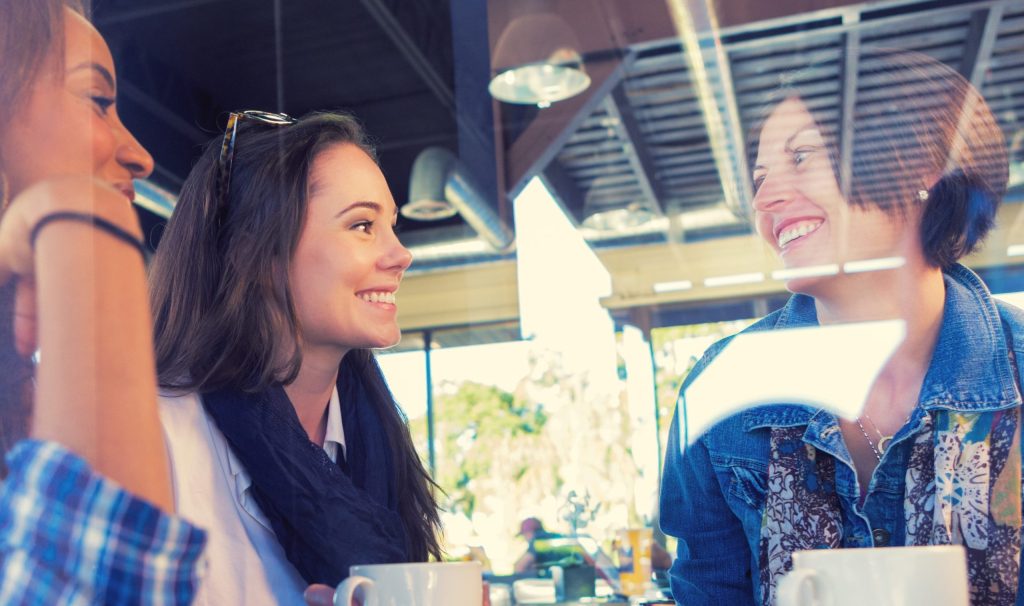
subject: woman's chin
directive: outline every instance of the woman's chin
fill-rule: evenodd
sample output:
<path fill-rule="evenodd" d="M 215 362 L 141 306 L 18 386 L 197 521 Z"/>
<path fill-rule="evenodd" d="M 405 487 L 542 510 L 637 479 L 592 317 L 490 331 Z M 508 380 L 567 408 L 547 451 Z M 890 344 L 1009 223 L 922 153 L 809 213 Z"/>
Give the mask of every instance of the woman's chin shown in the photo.
<path fill-rule="evenodd" d="M 372 340 L 372 343 L 367 345 L 366 348 L 379 350 L 393 348 L 391 347 L 397 346 L 401 339 L 401 333 L 396 330 L 394 334 L 382 335 Z"/>
<path fill-rule="evenodd" d="M 802 294 L 814 297 L 821 289 L 828 277 L 818 276 L 813 277 L 802 277 L 789 279 L 785 282 L 785 286 L 788 291 L 795 294 Z"/>
<path fill-rule="evenodd" d="M 824 286 L 835 280 L 840 271 L 840 265 L 832 255 L 797 255 L 783 257 L 784 269 L 774 272 L 773 275 L 784 282 L 787 290 L 794 293 L 813 295 Z"/>

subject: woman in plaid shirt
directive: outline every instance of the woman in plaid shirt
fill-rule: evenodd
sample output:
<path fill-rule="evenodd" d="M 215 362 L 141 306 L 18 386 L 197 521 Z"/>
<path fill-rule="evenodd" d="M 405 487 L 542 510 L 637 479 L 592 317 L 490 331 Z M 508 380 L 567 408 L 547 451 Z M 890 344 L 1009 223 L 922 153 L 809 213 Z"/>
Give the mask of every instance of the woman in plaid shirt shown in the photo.
<path fill-rule="evenodd" d="M 0 5 L 0 160 L 3 214 L 0 223 L 0 444 L 7 456 L 0 493 L 0 604 L 188 604 L 195 590 L 205 533 L 173 515 L 166 449 L 157 416 L 154 368 L 140 226 L 131 207 L 133 179 L 149 175 L 154 160 L 124 127 L 116 112 L 116 82 L 111 54 L 99 33 L 83 18 L 80 9 L 58 0 L 4 0 Z M 30 360 L 37 349 L 43 353 L 37 367 Z"/>

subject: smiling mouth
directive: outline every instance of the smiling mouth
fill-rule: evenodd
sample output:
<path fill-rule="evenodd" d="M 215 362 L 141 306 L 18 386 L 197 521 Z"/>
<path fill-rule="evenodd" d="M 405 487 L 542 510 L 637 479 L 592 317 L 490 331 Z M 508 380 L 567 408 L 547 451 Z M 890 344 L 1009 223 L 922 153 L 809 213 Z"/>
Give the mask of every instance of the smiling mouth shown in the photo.
<path fill-rule="evenodd" d="M 395 292 L 377 291 L 369 292 L 359 293 L 357 296 L 363 300 L 372 303 L 382 303 L 395 304 L 396 301 Z"/>
<path fill-rule="evenodd" d="M 788 226 L 777 234 L 777 242 L 779 249 L 783 248 L 790 243 L 817 230 L 823 224 L 823 220 L 807 220 L 797 222 Z"/>
<path fill-rule="evenodd" d="M 130 185 L 119 184 L 114 186 L 118 190 L 129 199 L 130 202 L 134 202 L 135 198 L 135 192 L 134 187 Z"/>

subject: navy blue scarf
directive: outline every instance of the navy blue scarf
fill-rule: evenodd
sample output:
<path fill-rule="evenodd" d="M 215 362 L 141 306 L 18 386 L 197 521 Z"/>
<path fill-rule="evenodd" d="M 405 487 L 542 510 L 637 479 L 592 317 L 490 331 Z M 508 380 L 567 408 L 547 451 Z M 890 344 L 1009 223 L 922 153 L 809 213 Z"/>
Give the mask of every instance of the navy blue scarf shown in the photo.
<path fill-rule="evenodd" d="M 346 470 L 331 461 L 322 448 L 309 440 L 283 387 L 277 384 L 257 394 L 224 389 L 201 394 L 204 406 L 253 480 L 252 495 L 267 518 L 287 557 L 307 583 L 335 585 L 348 576 L 350 565 L 409 561 L 406 533 L 398 512 L 398 492 L 389 442 L 379 418 L 356 373 L 343 362 L 337 382 L 346 442 Z"/>

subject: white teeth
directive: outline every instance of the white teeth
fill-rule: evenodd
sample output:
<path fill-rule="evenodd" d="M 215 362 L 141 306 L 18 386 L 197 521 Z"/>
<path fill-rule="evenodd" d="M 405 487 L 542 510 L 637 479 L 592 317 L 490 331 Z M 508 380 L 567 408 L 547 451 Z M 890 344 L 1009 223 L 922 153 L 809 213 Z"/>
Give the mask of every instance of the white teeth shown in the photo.
<path fill-rule="evenodd" d="M 365 301 L 373 303 L 384 303 L 395 304 L 395 294 L 392 292 L 370 292 L 368 293 L 363 293 L 359 295 Z"/>
<path fill-rule="evenodd" d="M 808 221 L 801 222 L 786 229 L 779 233 L 778 238 L 778 245 L 780 249 L 790 242 L 798 238 L 816 230 L 822 223 L 822 221 Z"/>

